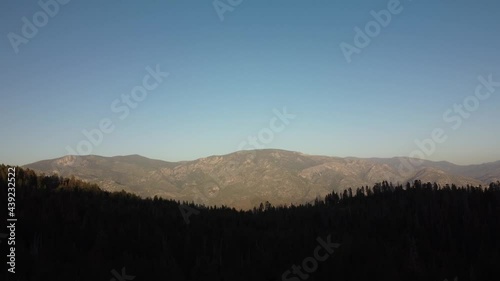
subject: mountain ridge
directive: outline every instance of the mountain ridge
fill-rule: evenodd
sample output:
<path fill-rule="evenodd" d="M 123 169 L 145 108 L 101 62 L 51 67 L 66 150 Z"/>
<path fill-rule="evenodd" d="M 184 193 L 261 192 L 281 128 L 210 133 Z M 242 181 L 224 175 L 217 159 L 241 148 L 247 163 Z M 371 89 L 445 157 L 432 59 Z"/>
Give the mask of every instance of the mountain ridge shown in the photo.
<path fill-rule="evenodd" d="M 251 208 L 263 202 L 268 201 L 273 204 L 295 204 L 309 202 L 333 191 L 340 192 L 344 189 L 361 187 L 384 181 L 399 183 L 417 180 L 441 184 L 472 185 L 476 186 L 485 185 L 500 180 L 500 161 L 476 165 L 463 166 L 444 161 L 436 162 L 425 160 L 413 170 L 403 169 L 403 160 L 418 161 L 407 157 L 377 158 L 336 157 L 317 155 L 310 155 L 298 152 L 275 149 L 264 149 L 260 150 L 245 150 L 223 155 L 214 155 L 189 161 L 169 162 L 145 157 L 137 154 L 107 157 L 95 155 L 79 156 L 69 155 L 58 158 L 39 161 L 23 166 L 45 174 L 56 174 L 66 177 L 71 176 L 100 185 L 103 189 L 111 191 L 128 191 L 143 197 L 152 197 L 156 196 L 183 201 L 191 201 L 208 205 L 224 205 L 244 209 Z"/>

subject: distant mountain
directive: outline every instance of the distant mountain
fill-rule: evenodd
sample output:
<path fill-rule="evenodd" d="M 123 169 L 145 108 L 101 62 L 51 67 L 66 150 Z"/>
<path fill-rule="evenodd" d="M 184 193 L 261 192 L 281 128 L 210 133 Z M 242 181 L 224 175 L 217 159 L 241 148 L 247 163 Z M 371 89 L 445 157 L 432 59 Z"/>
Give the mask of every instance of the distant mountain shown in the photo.
<path fill-rule="evenodd" d="M 364 159 L 317 156 L 281 150 L 267 149 L 265 150 L 242 151 L 220 156 L 212 156 L 192 161 L 176 162 L 169 162 L 151 159 L 137 155 L 109 157 L 93 156 L 67 156 L 60 158 L 32 163 L 25 167 L 47 174 L 56 174 L 66 177 L 74 176 L 83 180 L 99 184 L 103 189 L 111 191 L 128 191 L 144 197 L 158 196 L 183 201 L 192 201 L 209 205 L 225 205 L 237 208 L 247 209 L 266 201 L 276 204 L 304 203 L 326 195 L 333 190 L 338 191 L 348 188 L 356 188 L 384 181 L 396 183 L 404 183 L 418 179 L 424 182 L 436 182 L 440 184 L 473 185 L 485 185 L 500 179 L 500 162 L 479 165 L 461 166 L 446 162 L 424 161 L 413 169 L 404 168 L 410 159 L 406 158 L 392 158 L 388 159 L 376 158 Z"/>

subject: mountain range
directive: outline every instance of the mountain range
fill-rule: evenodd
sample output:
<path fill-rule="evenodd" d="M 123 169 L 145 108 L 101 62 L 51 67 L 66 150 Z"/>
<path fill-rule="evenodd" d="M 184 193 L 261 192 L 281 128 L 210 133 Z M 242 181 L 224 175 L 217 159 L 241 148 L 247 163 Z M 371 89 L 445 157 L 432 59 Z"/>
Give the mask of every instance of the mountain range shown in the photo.
<path fill-rule="evenodd" d="M 145 197 L 157 196 L 170 199 L 200 203 L 207 205 L 224 205 L 241 209 L 248 209 L 268 200 L 272 204 L 298 204 L 312 201 L 333 191 L 341 192 L 345 189 L 371 185 L 384 181 L 396 183 L 404 183 L 419 180 L 423 182 L 435 182 L 442 185 L 447 184 L 483 186 L 500 180 L 500 161 L 478 165 L 461 166 L 446 162 L 435 162 L 423 160 L 409 170 L 407 163 L 414 163 L 418 160 L 403 157 L 387 158 L 344 158 L 303 154 L 298 152 L 272 149 L 246 150 L 224 155 L 206 157 L 191 161 L 171 162 L 151 159 L 138 155 L 107 157 L 93 155 L 83 156 L 70 155 L 55 159 L 41 161 L 23 166 L 48 175 L 55 174 L 65 177 L 74 177 L 97 184 L 105 190 L 112 191 L 124 190 Z"/>

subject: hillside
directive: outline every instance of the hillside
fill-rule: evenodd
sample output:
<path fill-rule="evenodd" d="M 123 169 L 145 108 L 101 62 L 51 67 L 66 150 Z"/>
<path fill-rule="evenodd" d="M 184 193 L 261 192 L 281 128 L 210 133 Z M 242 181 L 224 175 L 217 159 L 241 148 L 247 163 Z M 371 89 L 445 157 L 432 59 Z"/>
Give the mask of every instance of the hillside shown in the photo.
<path fill-rule="evenodd" d="M 455 184 L 459 186 L 476 185 L 486 185 L 500 179 L 500 162 L 481 165 L 461 166 L 446 162 L 436 162 L 426 161 L 411 171 L 402 168 L 402 162 L 407 158 L 392 158 L 388 159 L 372 158 L 368 159 L 331 157 L 310 155 L 290 151 L 268 149 L 264 150 L 242 151 L 220 156 L 212 156 L 191 161 L 171 162 L 150 159 L 137 155 L 109 157 L 93 156 L 66 156 L 61 158 L 41 161 L 24 166 L 46 174 L 56 174 L 66 177 L 74 176 L 80 179 L 100 185 L 104 189 L 110 191 L 124 190 L 145 197 L 157 196 L 170 199 L 191 201 L 208 205 L 225 205 L 238 208 L 248 209 L 266 201 L 276 204 L 295 204 L 313 201 L 316 197 L 323 197 L 330 192 L 362 186 L 370 186 L 378 182 L 387 181 L 397 184 L 417 180 L 442 184 Z"/>
<path fill-rule="evenodd" d="M 500 273 L 500 216 L 500 183 L 492 184 L 487 188 L 463 187 L 439 188 L 435 185 L 416 182 L 411 186 L 380 184 L 355 190 L 352 196 L 349 192 L 331 193 L 312 204 L 284 207 L 266 205 L 249 211 L 180 204 L 172 200 L 146 199 L 124 192 L 104 192 L 98 186 L 71 179 L 37 175 L 31 170 L 18 168 L 16 172 L 16 217 L 19 222 L 16 226 L 16 280 L 36 281 L 43 280 L 170 280 L 182 281 L 197 280 L 389 280 L 431 281 L 454 280 L 498 280 Z M 8 186 L 7 166 L 0 165 L 0 185 Z M 1 196 L 7 197 L 7 188 L 1 188 Z"/>

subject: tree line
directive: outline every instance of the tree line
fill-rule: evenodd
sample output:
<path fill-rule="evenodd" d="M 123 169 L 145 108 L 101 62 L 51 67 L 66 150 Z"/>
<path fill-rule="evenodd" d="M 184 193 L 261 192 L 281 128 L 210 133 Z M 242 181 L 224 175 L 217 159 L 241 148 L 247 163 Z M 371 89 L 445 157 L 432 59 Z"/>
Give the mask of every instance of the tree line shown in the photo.
<path fill-rule="evenodd" d="M 246 212 L 225 206 L 207 206 L 159 198 L 142 198 L 126 192 L 106 192 L 95 185 L 72 178 L 64 178 L 54 175 L 38 175 L 34 171 L 16 167 L 16 215 L 18 219 L 16 234 L 16 279 L 21 280 L 108 280 L 115 278 L 111 271 L 120 272 L 126 267 L 126 273 L 138 280 L 406 280 L 451 280 L 456 276 L 461 280 L 496 280 L 500 275 L 500 181 L 485 187 L 445 185 L 417 181 L 397 186 L 388 182 L 346 190 L 340 193 L 333 192 L 325 197 L 306 204 L 298 205 L 273 206 L 267 202 Z M 340 245 L 327 259 L 319 263 L 313 272 L 304 271 L 303 261 L 312 256 L 319 240 L 327 237 Z M 0 164 L 0 182 L 3 198 L 7 197 L 7 166 Z M 186 223 L 180 205 L 197 210 Z M 301 268 L 302 274 L 295 273 L 282 276 L 295 265 Z M 0 246 L 6 253 L 6 243 Z"/>

